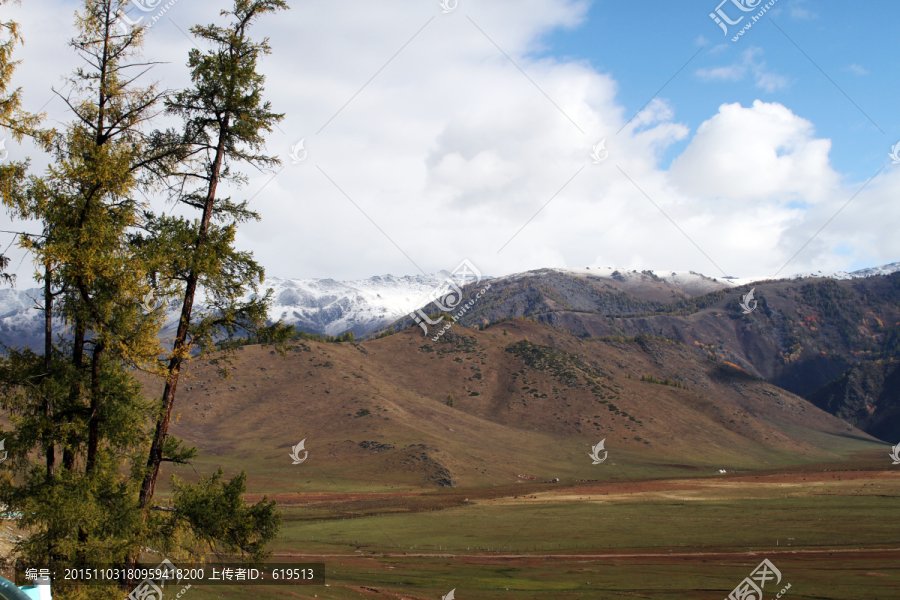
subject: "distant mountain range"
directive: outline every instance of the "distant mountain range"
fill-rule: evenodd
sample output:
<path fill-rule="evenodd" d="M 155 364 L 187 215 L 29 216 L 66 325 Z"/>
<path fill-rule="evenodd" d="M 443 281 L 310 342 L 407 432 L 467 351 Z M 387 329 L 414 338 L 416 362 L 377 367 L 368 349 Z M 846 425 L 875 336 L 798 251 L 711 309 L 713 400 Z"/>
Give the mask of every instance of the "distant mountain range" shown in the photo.
<path fill-rule="evenodd" d="M 405 317 L 428 302 L 429 294 L 452 275 L 445 270 L 435 274 L 397 277 L 386 275 L 353 281 L 338 281 L 331 279 L 297 279 L 269 278 L 260 288 L 264 290 L 270 288 L 274 291 L 274 301 L 269 314 L 272 322 L 282 320 L 305 332 L 337 336 L 350 330 L 358 337 L 379 330 Z M 605 281 L 617 291 L 633 295 L 640 301 L 663 302 L 679 298 L 689 298 L 751 283 L 753 279 L 729 277 L 716 278 L 689 271 L 638 271 L 608 267 L 600 268 L 545 269 L 487 279 L 503 282 L 543 279 L 550 273 Z M 38 288 L 20 290 L 0 288 L 0 341 L 11 346 L 29 346 L 36 349 L 43 347 L 43 314 L 36 304 L 41 302 L 42 289 Z M 900 271 L 900 262 L 849 273 L 842 272 L 806 274 L 794 276 L 803 278 L 824 277 L 841 280 L 884 275 Z M 177 322 L 177 308 L 170 308 L 163 335 L 171 336 Z"/>
<path fill-rule="evenodd" d="M 884 440 L 900 440 L 900 402 L 893 367 L 900 359 L 900 264 L 860 272 L 753 282 L 730 278 L 722 280 L 695 274 L 586 269 L 547 269 L 493 280 L 490 292 L 474 302 L 460 321 L 465 326 L 479 328 L 513 318 L 527 318 L 588 339 L 625 340 L 649 336 L 671 340 L 692 349 L 696 354 L 737 368 L 805 398 Z M 400 330 L 414 323 L 407 317 L 393 326 Z M 474 300 L 474 292 L 468 289 L 462 304 Z"/>
<path fill-rule="evenodd" d="M 627 339 L 650 336 L 679 342 L 701 357 L 730 365 L 805 398 L 827 411 L 881 439 L 900 441 L 900 398 L 896 390 L 900 344 L 900 262 L 850 273 L 808 273 L 785 279 L 761 281 L 731 277 L 713 278 L 694 272 L 635 270 L 608 268 L 542 269 L 499 277 L 485 277 L 491 284 L 489 292 L 476 300 L 476 292 L 485 286 L 463 286 L 460 306 L 472 302 L 459 324 L 473 329 L 515 318 L 531 319 L 584 338 Z M 295 325 L 298 330 L 335 336 L 351 330 L 358 338 L 416 325 L 409 314 L 418 309 L 435 316 L 443 311 L 428 299 L 452 275 L 445 271 L 431 275 L 396 277 L 388 275 L 344 283 L 330 279 L 268 279 L 261 288 L 274 290 L 270 319 Z M 42 349 L 43 314 L 37 306 L 41 289 L 0 290 L 0 341 L 8 345 Z M 175 307 L 170 310 L 163 336 L 172 336 L 178 318 Z M 431 338 L 446 324 L 446 319 L 428 333 Z"/>

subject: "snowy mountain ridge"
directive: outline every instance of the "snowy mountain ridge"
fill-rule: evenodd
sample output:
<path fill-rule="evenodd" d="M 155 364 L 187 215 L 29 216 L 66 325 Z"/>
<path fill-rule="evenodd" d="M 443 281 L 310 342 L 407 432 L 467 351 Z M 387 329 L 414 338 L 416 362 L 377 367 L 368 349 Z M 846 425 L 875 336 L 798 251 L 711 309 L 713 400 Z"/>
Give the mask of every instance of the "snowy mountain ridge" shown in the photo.
<path fill-rule="evenodd" d="M 269 278 L 263 284 L 260 290 L 273 289 L 273 303 L 268 314 L 271 321 L 281 320 L 303 331 L 336 336 L 348 331 L 362 335 L 387 325 L 427 304 L 433 291 L 441 287 L 452 274 L 446 271 L 428 275 L 404 276 L 382 275 L 354 281 L 337 281 L 333 279 L 303 279 Z M 43 313 L 38 307 L 42 292 L 41 288 L 22 290 L 0 289 L 0 342 L 13 346 L 29 346 L 35 349 L 42 349 Z M 630 281 L 638 281 L 644 274 L 656 278 L 693 296 L 752 283 L 760 279 L 727 277 L 714 278 L 690 271 L 642 271 L 605 267 L 559 268 L 550 270 L 581 277 L 593 277 L 614 280 L 627 289 Z M 794 278 L 825 277 L 839 280 L 885 275 L 900 271 L 900 262 L 849 272 L 795 274 Z M 177 307 L 169 307 L 163 337 L 170 337 L 174 331 L 178 316 Z M 536 276 L 546 269 L 506 275 L 499 279 L 516 279 Z"/>
<path fill-rule="evenodd" d="M 287 324 L 294 324 L 297 329 L 330 335 L 337 335 L 351 330 L 357 335 L 372 331 L 424 306 L 428 301 L 429 293 L 440 286 L 451 274 L 445 270 L 436 274 L 396 277 L 391 275 L 377 276 L 362 280 L 342 282 L 331 279 L 291 279 L 273 278 L 266 280 L 262 288 L 273 288 L 273 303 L 269 314 L 272 321 L 282 320 Z"/>

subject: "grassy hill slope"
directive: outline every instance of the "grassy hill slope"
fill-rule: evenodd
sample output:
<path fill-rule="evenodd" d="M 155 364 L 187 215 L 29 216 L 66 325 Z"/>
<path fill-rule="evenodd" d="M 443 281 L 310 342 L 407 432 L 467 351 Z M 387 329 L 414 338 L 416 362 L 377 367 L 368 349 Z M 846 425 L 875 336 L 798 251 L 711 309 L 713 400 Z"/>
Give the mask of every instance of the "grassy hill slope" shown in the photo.
<path fill-rule="evenodd" d="M 664 340 L 583 341 L 565 332 L 524 319 L 477 331 L 456 326 L 436 343 L 414 328 L 371 342 L 330 344 L 298 342 L 285 359 L 264 346 L 245 346 L 229 380 L 218 379 L 215 366 L 205 362 L 188 371 L 175 406 L 179 418 L 171 433 L 200 448 L 199 467 L 223 464 L 230 473 L 245 469 L 250 473 L 249 491 L 374 490 L 507 485 L 522 481 L 597 480 L 714 473 L 717 469 L 753 469 L 838 460 L 852 452 L 884 445 L 804 400 L 728 364 L 707 359 L 689 347 Z M 604 438 L 609 457 L 605 464 L 591 465 L 590 448 Z M 304 438 L 309 457 L 303 464 L 293 466 L 287 453 Z M 157 393 L 159 383 L 147 382 L 147 393 Z M 181 467 L 180 475 L 191 479 L 192 471 Z"/>

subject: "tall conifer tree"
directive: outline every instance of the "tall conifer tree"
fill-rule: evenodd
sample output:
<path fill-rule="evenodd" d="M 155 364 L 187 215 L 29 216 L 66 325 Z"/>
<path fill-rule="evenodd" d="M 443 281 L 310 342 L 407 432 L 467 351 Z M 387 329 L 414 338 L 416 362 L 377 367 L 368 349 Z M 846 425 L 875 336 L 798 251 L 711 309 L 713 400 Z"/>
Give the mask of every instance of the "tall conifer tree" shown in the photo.
<path fill-rule="evenodd" d="M 71 92 L 63 98 L 75 117 L 59 134 L 42 138 L 54 157 L 44 176 L 26 176 L 26 164 L 15 173 L 3 172 L 3 202 L 17 217 L 42 221 L 43 233 L 22 243 L 33 254 L 45 284 L 46 343 L 44 357 L 28 349 L 11 348 L 0 364 L 0 401 L 14 428 L 6 436 L 10 457 L 0 472 L 0 499 L 33 534 L 18 544 L 21 554 L 34 565 L 61 562 L 88 565 L 132 562 L 146 544 L 180 556 L 196 556 L 210 548 L 262 559 L 281 522 L 273 502 L 265 500 L 248 507 L 243 499 L 245 474 L 224 483 L 221 471 L 193 486 L 177 481 L 168 506 L 154 506 L 142 492 L 149 473 L 147 455 L 185 464 L 196 451 L 179 448 L 176 440 L 159 437 L 159 402 L 146 399 L 133 374 L 138 369 L 169 376 L 171 363 L 158 361 L 165 352 L 158 338 L 164 312 L 141 307 L 149 292 L 169 297 L 199 284 L 211 291 L 218 311 L 202 319 L 193 333 L 213 347 L 218 332 L 232 333 L 242 324 L 255 328 L 265 315 L 265 299 L 235 304 L 245 282 L 262 279 L 262 272 L 248 254 L 230 250 L 235 224 L 219 226 L 213 221 L 232 214 L 235 222 L 253 216 L 242 207 L 214 198 L 204 229 L 190 229 L 191 223 L 156 216 L 139 198 L 160 189 L 174 177 L 191 178 L 202 169 L 202 128 L 178 132 L 145 132 L 151 120 L 160 112 L 163 95 L 154 85 L 140 86 L 137 82 L 150 65 L 137 56 L 144 30 L 123 31 L 116 25 L 123 0 L 84 0 L 84 9 L 76 15 L 77 35 L 70 45 L 88 62 L 71 76 Z M 114 590 L 62 586 L 53 593 L 64 598 L 118 596 Z M 178 256 L 186 235 L 196 242 L 198 232 L 205 232 L 186 263 Z M 66 322 L 70 337 L 52 340 L 52 316 Z M 232 121 L 232 128 L 242 132 L 243 122 Z M 221 160 L 215 180 L 223 179 Z M 180 199 L 190 205 L 190 194 Z"/>
<path fill-rule="evenodd" d="M 208 52 L 192 49 L 188 61 L 194 86 L 167 99 L 168 112 L 183 118 L 189 166 L 175 178 L 176 189 L 186 190 L 178 195 L 178 202 L 200 212 L 199 220 L 159 217 L 147 226 L 152 233 L 147 243 L 183 247 L 160 276 L 183 284 L 180 318 L 168 364 L 166 382 L 141 493 L 141 504 L 147 507 L 153 496 L 161 465 L 178 444 L 167 436 L 182 366 L 192 353 L 234 349 L 229 343 L 243 330 L 254 331 L 264 325 L 270 296 L 243 301 L 239 300 L 248 287 L 255 290 L 265 275 L 250 253 L 237 250 L 233 245 L 237 224 L 260 217 L 247 208 L 247 202 L 235 203 L 220 194 L 222 184 L 242 185 L 247 178 L 231 167 L 239 162 L 265 170 L 281 163 L 278 159 L 261 153 L 265 135 L 284 115 L 273 113 L 269 102 L 262 100 L 264 77 L 256 71 L 260 56 L 271 53 L 267 40 L 253 41 L 247 31 L 260 16 L 288 8 L 284 0 L 235 0 L 233 9 L 221 13 L 233 19 L 227 28 L 214 25 L 192 27 L 192 34 L 213 46 Z M 267 336 L 277 342 L 288 332 L 277 324 Z M 201 313 L 194 306 L 202 292 L 208 308 Z"/>

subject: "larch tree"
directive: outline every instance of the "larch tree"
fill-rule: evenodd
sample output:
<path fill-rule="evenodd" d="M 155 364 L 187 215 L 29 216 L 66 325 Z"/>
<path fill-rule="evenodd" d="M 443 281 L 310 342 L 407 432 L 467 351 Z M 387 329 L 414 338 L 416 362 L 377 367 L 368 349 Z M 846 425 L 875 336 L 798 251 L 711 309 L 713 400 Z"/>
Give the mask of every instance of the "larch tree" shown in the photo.
<path fill-rule="evenodd" d="M 32 534 L 17 545 L 22 556 L 32 565 L 133 564 L 149 543 L 180 558 L 200 556 L 210 549 L 262 559 L 281 522 L 274 503 L 265 499 L 249 507 L 244 500 L 245 473 L 223 482 L 222 470 L 192 485 L 176 480 L 169 506 L 154 506 L 146 482 L 155 484 L 160 461 L 187 464 L 197 453 L 166 435 L 181 362 L 195 350 L 233 349 L 238 331 L 282 331 L 265 325 L 268 296 L 240 303 L 245 289 L 262 281 L 263 272 L 248 253 L 233 249 L 236 224 L 257 215 L 215 193 L 219 181 L 240 182 L 225 163 L 241 158 L 257 166 L 277 165 L 277 159 L 255 154 L 263 144 L 261 131 L 280 117 L 258 102 L 263 79 L 255 73 L 257 55 L 269 51 L 265 42 L 254 44 L 244 31 L 258 15 L 284 7 L 282 2 L 237 2 L 233 13 L 244 23 L 230 31 L 211 27 L 194 29 L 220 38 L 219 54 L 191 54 L 195 88 L 163 99 L 172 93 L 137 83 L 153 65 L 139 56 L 144 29 L 122 30 L 117 23 L 124 0 L 84 0 L 83 10 L 76 14 L 77 35 L 69 44 L 87 63 L 72 74 L 70 92 L 63 98 L 74 117 L 60 130 L 39 138 L 53 159 L 41 177 L 28 173 L 26 163 L 0 169 L 2 201 L 15 217 L 42 222 L 43 234 L 23 238 L 22 246 L 31 253 L 45 288 L 45 344 L 43 357 L 29 349 L 9 348 L 0 363 L 0 403 L 13 427 L 7 434 L 10 458 L 0 471 L 0 500 Z M 185 298 L 177 345 L 168 355 L 159 338 L 165 311 L 144 306 L 142 300 L 150 295 Z M 204 211 L 199 222 L 155 214 L 146 197 L 173 190 L 177 201 Z M 166 378 L 168 404 L 147 398 L 134 374 L 140 370 Z M 185 116 L 185 131 L 147 131 L 162 110 Z M 116 596 L 114 591 L 62 585 L 53 592 L 63 598 Z M 219 60 L 232 75 L 223 93 L 205 88 Z M 207 120 L 216 105 L 224 107 L 224 132 L 220 135 Z M 200 288 L 207 294 L 210 308 L 198 316 L 190 310 Z M 66 335 L 53 338 L 53 318 L 63 321 Z M 205 192 L 181 190 L 199 180 L 207 182 Z M 0 67 L 0 84 L 10 81 L 8 71 Z M 211 145 L 219 157 L 207 160 Z"/>
<path fill-rule="evenodd" d="M 148 224 L 147 246 L 158 244 L 182 249 L 167 263 L 167 271 L 158 273 L 161 279 L 173 280 L 182 286 L 180 318 L 168 362 L 166 380 L 140 498 L 142 506 L 148 507 L 153 497 L 161 465 L 179 454 L 179 443 L 167 434 L 183 365 L 190 357 L 221 351 L 216 360 L 225 360 L 243 333 L 264 330 L 268 340 L 283 341 L 291 328 L 265 325 L 270 294 L 241 301 L 247 288 L 257 291 L 264 278 L 263 268 L 254 260 L 251 253 L 235 249 L 234 240 L 238 223 L 260 219 L 245 202 L 236 203 L 220 194 L 220 186 L 245 184 L 247 178 L 231 166 L 242 163 L 266 170 L 281 163 L 278 159 L 261 153 L 265 136 L 283 116 L 272 112 L 270 103 L 262 99 L 264 77 L 256 71 L 260 56 L 271 53 L 267 39 L 253 41 L 247 31 L 260 16 L 287 8 L 285 0 L 235 0 L 234 7 L 221 15 L 233 18 L 229 26 L 196 26 L 190 31 L 213 48 L 209 51 L 191 50 L 189 58 L 193 87 L 171 96 L 166 103 L 169 114 L 182 117 L 188 158 L 183 169 L 172 180 L 179 204 L 200 212 L 199 219 L 190 220 L 180 217 L 158 217 Z M 202 292 L 206 307 L 202 312 L 195 306 Z"/>
<path fill-rule="evenodd" d="M 0 21 L 0 92 L 0 160 L 0 196 L 6 206 L 14 206 L 22 201 L 23 185 L 27 174 L 28 161 L 6 163 L 8 152 L 6 145 L 9 135 L 16 142 L 20 143 L 27 138 L 34 140 L 38 145 L 46 148 L 51 138 L 52 133 L 40 128 L 43 115 L 31 114 L 22 109 L 22 88 L 11 88 L 13 75 L 20 62 L 12 58 L 16 48 L 24 43 L 18 22 L 10 20 Z M 0 282 L 12 284 L 16 277 L 6 272 L 10 260 L 4 254 L 0 254 Z M 27 235 L 23 232 L 14 232 L 17 237 Z M 8 0 L 0 0 L 0 5 L 9 4 Z M 11 3 L 20 4 L 17 0 Z"/>
<path fill-rule="evenodd" d="M 25 237 L 22 245 L 44 269 L 35 274 L 45 284 L 45 344 L 43 357 L 27 349 L 10 349 L 0 372 L 3 405 L 13 425 L 10 469 L 4 470 L 0 496 L 11 509 L 20 513 L 19 524 L 34 531 L 19 547 L 26 560 L 41 564 L 63 561 L 86 564 L 122 560 L 131 552 L 135 527 L 141 522 L 137 499 L 139 476 L 120 472 L 121 461 L 135 460 L 149 442 L 146 424 L 152 409 L 130 371 L 136 368 L 155 369 L 162 347 L 157 337 L 161 316 L 143 313 L 138 300 L 146 294 L 148 265 L 129 243 L 127 233 L 140 222 L 143 207 L 133 198 L 144 189 L 151 189 L 178 158 L 170 147 L 157 152 L 142 131 L 156 114 L 163 94 L 152 85 L 141 87 L 135 81 L 151 66 L 138 59 L 142 31 L 122 32 L 116 25 L 120 0 L 87 0 L 76 17 L 77 35 L 69 44 L 86 62 L 70 76 L 71 91 L 63 98 L 74 116 L 60 133 L 45 138 L 53 160 L 42 177 L 32 175 L 5 186 L 3 200 L 15 216 L 44 223 L 41 237 Z M 71 339 L 52 340 L 53 315 L 70 325 Z M 45 459 L 41 462 L 32 461 L 35 451 Z M 57 450 L 61 450 L 61 464 L 57 464 Z"/>

